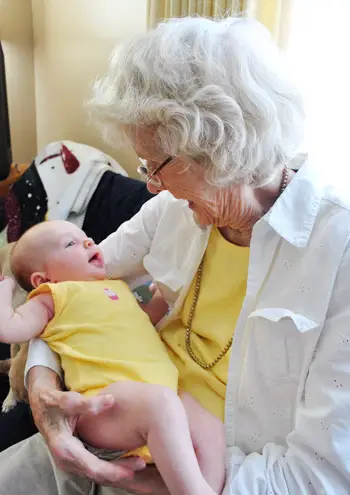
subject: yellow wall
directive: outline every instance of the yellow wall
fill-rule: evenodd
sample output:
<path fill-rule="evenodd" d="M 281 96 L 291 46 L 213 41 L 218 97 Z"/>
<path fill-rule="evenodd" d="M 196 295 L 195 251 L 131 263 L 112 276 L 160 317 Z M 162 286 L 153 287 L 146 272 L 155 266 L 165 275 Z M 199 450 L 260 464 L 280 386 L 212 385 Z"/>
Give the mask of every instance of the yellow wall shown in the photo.
<path fill-rule="evenodd" d="M 95 146 L 112 154 L 130 174 L 135 175 L 135 157 L 131 151 L 113 151 L 107 148 L 100 138 L 98 132 L 88 118 L 83 106 L 89 94 L 89 86 L 93 78 L 105 71 L 111 51 L 118 41 L 128 36 L 145 31 L 147 27 L 147 0 L 32 0 L 35 56 L 35 82 L 37 125 L 37 139 L 39 148 L 51 141 L 62 139 L 71 139 Z"/>
<path fill-rule="evenodd" d="M 16 162 L 23 162 L 31 160 L 36 154 L 36 129 L 35 106 L 34 75 L 33 40 L 32 23 L 32 12 L 30 0 L 0 0 L 0 35 L 3 45 L 5 59 L 9 109 L 13 158 Z"/>

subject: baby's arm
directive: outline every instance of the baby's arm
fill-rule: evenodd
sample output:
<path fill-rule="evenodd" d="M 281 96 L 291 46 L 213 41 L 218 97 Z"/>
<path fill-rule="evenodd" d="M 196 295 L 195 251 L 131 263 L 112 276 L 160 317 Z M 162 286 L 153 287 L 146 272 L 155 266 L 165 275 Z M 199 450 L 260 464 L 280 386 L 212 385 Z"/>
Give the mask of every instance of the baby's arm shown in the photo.
<path fill-rule="evenodd" d="M 12 300 L 15 284 L 11 278 L 0 278 L 0 342 L 9 343 L 18 343 L 25 342 L 39 335 L 45 328 L 54 315 L 54 304 L 51 295 L 47 294 L 41 294 L 35 297 L 18 308 L 14 311 L 12 305 Z"/>

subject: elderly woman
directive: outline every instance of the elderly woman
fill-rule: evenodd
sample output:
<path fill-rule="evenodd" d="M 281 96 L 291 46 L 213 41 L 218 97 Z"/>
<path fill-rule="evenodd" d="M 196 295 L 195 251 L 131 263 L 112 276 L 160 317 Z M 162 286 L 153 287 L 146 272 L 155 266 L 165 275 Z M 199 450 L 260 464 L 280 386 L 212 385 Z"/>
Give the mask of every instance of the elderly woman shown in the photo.
<path fill-rule="evenodd" d="M 96 119 L 112 140 L 123 132 L 146 164 L 140 168 L 151 192 L 160 193 L 143 206 L 140 212 L 102 243 L 111 277 L 133 278 L 148 273 L 155 281 L 171 309 L 157 326 L 180 375 L 180 387 L 226 423 L 227 460 L 225 494 L 345 494 L 350 492 L 349 446 L 350 442 L 350 307 L 347 299 L 350 271 L 350 201 L 334 181 L 335 170 L 324 173 L 296 155 L 303 136 L 303 114 L 300 95 L 283 72 L 277 52 L 264 28 L 252 20 L 230 18 L 216 22 L 199 17 L 168 21 L 136 40 L 122 44 L 112 58 L 107 76 L 95 86 L 90 106 Z M 0 486 L 10 495 L 23 495 L 33 485 L 36 494 L 53 493 L 67 494 L 88 493 L 92 486 L 88 478 L 117 487 L 116 491 L 105 488 L 97 493 L 150 493 L 163 494 L 162 484 L 154 469 L 144 467 L 139 459 L 108 464 L 91 456 L 72 434 L 78 414 L 97 414 L 107 406 L 100 397 L 88 400 L 61 389 L 58 364 L 42 341 L 32 345 L 28 363 L 28 386 L 35 419 L 60 470 L 49 460 L 40 436 L 7 451 L 0 459 Z M 83 480 L 63 471 L 85 476 Z M 133 481 L 125 479 L 136 471 Z"/>

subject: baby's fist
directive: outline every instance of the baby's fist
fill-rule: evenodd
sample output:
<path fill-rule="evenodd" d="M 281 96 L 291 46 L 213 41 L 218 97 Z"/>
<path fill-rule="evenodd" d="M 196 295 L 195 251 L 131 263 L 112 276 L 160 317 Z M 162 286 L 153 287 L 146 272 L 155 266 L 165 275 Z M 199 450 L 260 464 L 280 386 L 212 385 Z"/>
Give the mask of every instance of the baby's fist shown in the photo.
<path fill-rule="evenodd" d="M 2 287 L 5 287 L 9 289 L 13 292 L 15 288 L 15 284 L 14 280 L 10 277 L 5 277 L 1 275 L 0 276 L 0 291 Z"/>

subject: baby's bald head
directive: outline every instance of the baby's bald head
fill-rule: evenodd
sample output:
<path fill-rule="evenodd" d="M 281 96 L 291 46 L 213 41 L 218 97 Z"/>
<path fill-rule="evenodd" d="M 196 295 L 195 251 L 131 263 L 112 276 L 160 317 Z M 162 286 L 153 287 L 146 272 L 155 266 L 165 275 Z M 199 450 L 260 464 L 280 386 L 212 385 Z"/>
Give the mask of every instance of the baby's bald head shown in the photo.
<path fill-rule="evenodd" d="M 11 269 L 14 276 L 23 289 L 29 292 L 33 289 L 31 281 L 31 275 L 35 272 L 40 272 L 44 270 L 51 250 L 57 241 L 57 232 L 55 228 L 56 222 L 43 222 L 33 227 L 23 234 L 16 244 L 12 252 L 11 259 Z"/>
<path fill-rule="evenodd" d="M 101 251 L 95 244 L 92 239 L 87 238 L 86 234 L 75 225 L 66 221 L 57 220 L 40 223 L 29 230 L 19 239 L 13 250 L 11 258 L 11 268 L 14 276 L 23 289 L 29 291 L 41 284 L 47 282 L 53 283 L 65 281 L 80 281 L 101 280 L 106 277 L 106 272 Z"/>

